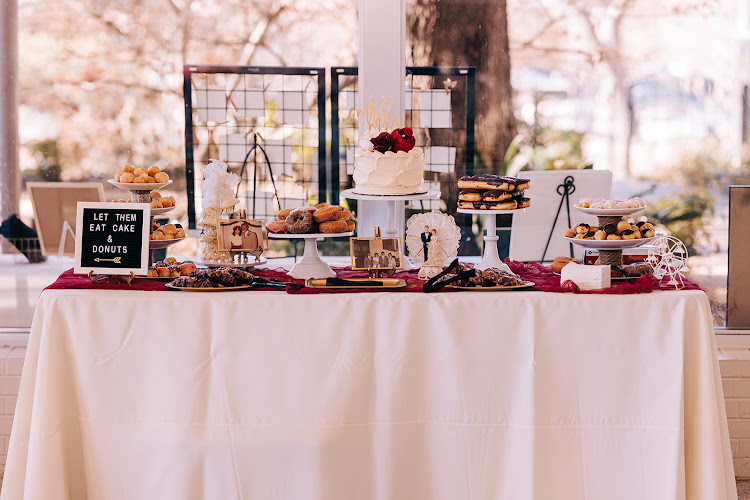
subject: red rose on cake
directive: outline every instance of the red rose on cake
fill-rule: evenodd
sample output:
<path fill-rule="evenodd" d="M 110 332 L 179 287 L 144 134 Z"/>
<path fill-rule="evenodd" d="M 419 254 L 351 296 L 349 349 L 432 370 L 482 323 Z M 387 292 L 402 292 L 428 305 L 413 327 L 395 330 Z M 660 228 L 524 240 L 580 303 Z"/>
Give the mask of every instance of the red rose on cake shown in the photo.
<path fill-rule="evenodd" d="M 386 132 L 383 132 L 378 135 L 370 139 L 373 145 L 373 149 L 381 153 L 385 153 L 387 151 L 392 151 L 394 147 L 395 143 L 394 137 Z"/>
<path fill-rule="evenodd" d="M 392 149 L 395 152 L 400 151 L 409 152 L 415 145 L 415 140 L 412 129 L 408 128 L 403 128 L 399 129 L 395 129 L 390 133 L 394 141 L 394 145 Z"/>

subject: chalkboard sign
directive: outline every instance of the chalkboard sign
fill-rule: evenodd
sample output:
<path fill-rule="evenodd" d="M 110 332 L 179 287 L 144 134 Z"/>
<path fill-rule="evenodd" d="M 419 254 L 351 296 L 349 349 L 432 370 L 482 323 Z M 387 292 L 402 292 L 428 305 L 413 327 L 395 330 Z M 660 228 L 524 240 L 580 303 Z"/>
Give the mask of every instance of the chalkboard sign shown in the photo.
<path fill-rule="evenodd" d="M 140 274 L 147 274 L 149 254 L 150 205 L 145 203 L 109 203 L 77 202 L 75 261 L 74 273 L 86 274 L 91 271 L 97 274 L 106 274 L 127 275 L 131 273 Z"/>

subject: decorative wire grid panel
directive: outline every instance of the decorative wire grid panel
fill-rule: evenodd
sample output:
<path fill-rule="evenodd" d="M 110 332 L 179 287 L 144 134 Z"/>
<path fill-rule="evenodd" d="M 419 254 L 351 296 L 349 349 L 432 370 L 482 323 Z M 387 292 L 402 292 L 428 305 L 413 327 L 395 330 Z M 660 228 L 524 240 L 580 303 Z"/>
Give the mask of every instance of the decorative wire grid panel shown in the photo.
<path fill-rule="evenodd" d="M 459 177 L 473 174 L 474 148 L 475 67 L 407 67 L 405 81 L 405 126 L 413 129 L 418 146 L 424 148 L 426 165 L 425 178 L 425 189 L 441 191 L 441 199 L 410 202 L 407 207 L 410 211 L 424 211 L 439 209 L 455 216 L 458 225 L 471 227 L 471 218 L 456 213 L 457 188 L 456 184 Z M 356 114 L 358 87 L 358 67 L 332 67 L 331 72 L 331 121 L 332 129 L 331 152 L 331 175 L 332 199 L 337 200 L 340 191 L 353 187 L 354 155 L 361 135 Z M 376 95 L 376 101 L 382 97 Z"/>
<path fill-rule="evenodd" d="M 241 176 L 238 197 L 249 218 L 273 219 L 278 209 L 305 206 L 312 201 L 328 200 L 325 137 L 325 68 L 186 65 L 184 87 L 186 127 L 186 167 L 189 227 L 195 229 L 196 211 L 200 212 L 200 189 L 203 177 L 200 169 L 212 159 L 218 159 L 228 164 L 229 170 Z"/>

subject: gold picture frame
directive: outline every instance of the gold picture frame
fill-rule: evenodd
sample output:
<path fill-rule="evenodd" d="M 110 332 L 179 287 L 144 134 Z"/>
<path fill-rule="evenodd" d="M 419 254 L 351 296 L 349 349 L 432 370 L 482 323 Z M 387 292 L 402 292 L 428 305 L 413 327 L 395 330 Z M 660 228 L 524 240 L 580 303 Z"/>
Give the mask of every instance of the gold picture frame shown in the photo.
<path fill-rule="evenodd" d="M 350 253 L 352 264 L 352 270 L 395 270 L 404 269 L 403 254 L 403 247 L 401 237 L 373 237 L 369 238 L 361 237 L 352 237 L 350 240 Z M 376 254 L 378 259 L 377 265 L 371 265 L 375 262 L 367 259 L 374 259 Z M 385 260 L 384 262 L 381 254 L 385 254 Z"/>

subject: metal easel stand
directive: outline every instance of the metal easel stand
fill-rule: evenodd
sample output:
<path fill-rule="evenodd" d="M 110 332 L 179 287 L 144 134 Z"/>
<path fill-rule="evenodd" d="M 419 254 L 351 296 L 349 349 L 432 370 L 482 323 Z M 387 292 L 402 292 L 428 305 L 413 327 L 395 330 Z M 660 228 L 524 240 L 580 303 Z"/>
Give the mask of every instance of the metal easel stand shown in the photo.
<path fill-rule="evenodd" d="M 62 230 L 58 247 L 57 258 L 57 268 L 59 269 L 63 267 L 63 263 L 64 251 L 68 233 L 70 234 L 71 238 L 75 241 L 76 236 L 71 226 L 67 220 L 64 220 Z"/>
<path fill-rule="evenodd" d="M 281 203 L 275 183 L 272 166 L 263 146 L 260 145 L 257 140 L 257 133 L 253 133 L 253 145 L 248 151 L 243 161 L 242 167 L 239 175 L 241 180 L 242 179 L 249 157 L 257 149 L 261 152 L 268 168 L 269 175 L 276 199 L 281 210 Z M 255 212 L 257 184 L 257 152 L 254 156 L 253 183 L 252 214 L 252 218 L 255 218 Z M 239 184 L 238 184 L 235 196 L 238 198 L 239 188 Z"/>
<path fill-rule="evenodd" d="M 570 195 L 575 192 L 574 177 L 572 176 L 567 176 L 562 184 L 558 185 L 557 192 L 561 197 L 560 203 L 556 212 L 550 232 L 540 262 L 544 261 L 552 236 L 554 232 L 559 215 L 563 205 L 565 202 L 567 217 L 568 227 L 572 227 L 570 215 Z M 570 257 L 574 259 L 574 253 L 573 244 L 569 242 L 569 247 Z"/>
<path fill-rule="evenodd" d="M 105 280 L 109 280 L 113 283 L 117 284 L 122 283 L 129 285 L 131 285 L 135 274 L 131 271 L 129 275 L 96 275 L 93 271 L 89 271 L 88 276 L 93 283 L 97 283 Z"/>

